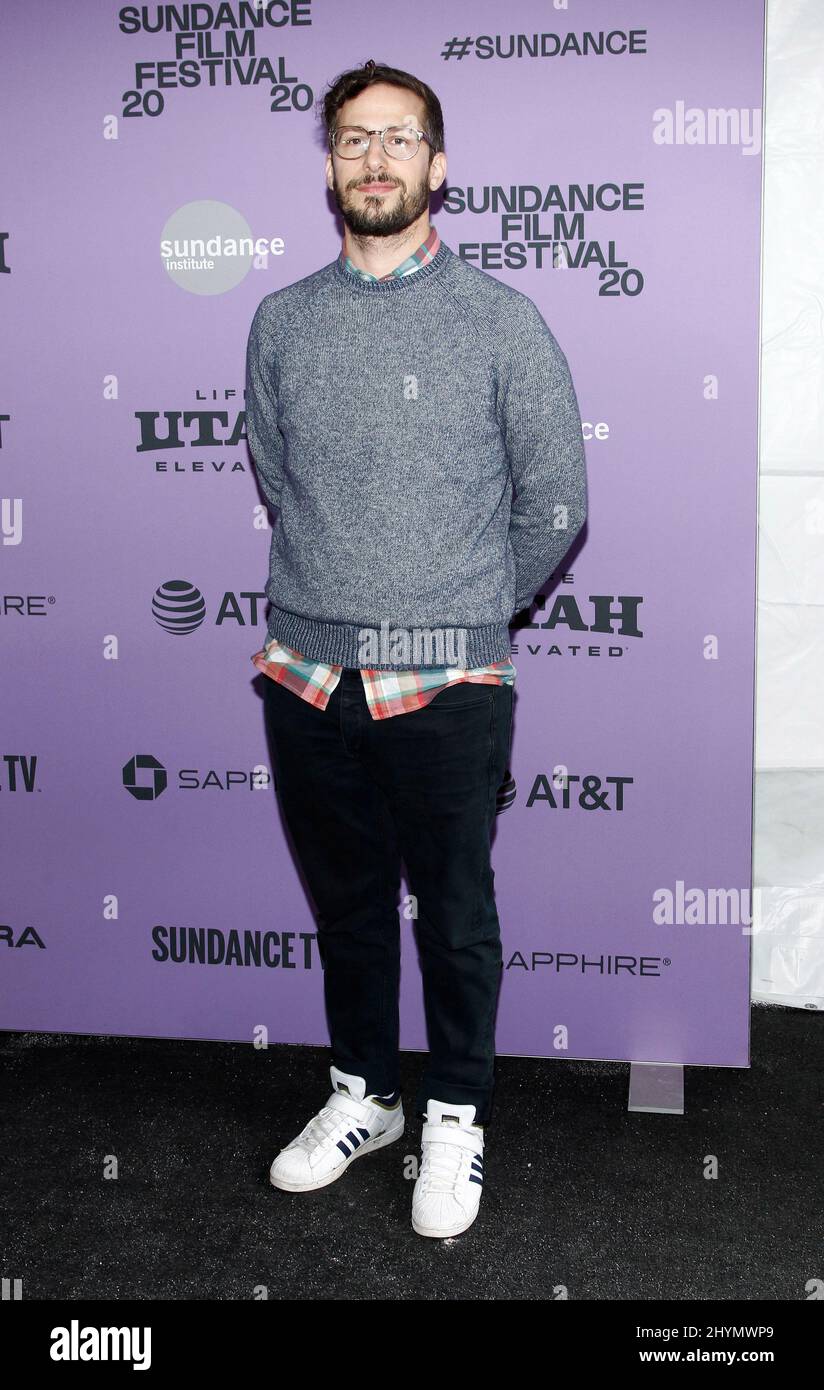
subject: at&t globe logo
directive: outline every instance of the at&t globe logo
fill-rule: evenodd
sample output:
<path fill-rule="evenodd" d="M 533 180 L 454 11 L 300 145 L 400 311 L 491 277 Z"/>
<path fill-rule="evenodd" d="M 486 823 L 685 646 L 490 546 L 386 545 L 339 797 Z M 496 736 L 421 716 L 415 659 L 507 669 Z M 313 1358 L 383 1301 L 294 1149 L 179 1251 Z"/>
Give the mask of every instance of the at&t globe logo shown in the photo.
<path fill-rule="evenodd" d="M 201 591 L 188 580 L 168 580 L 155 591 L 152 603 L 152 613 L 155 620 L 165 631 L 178 635 L 187 635 L 195 630 L 203 623 L 206 613 L 206 605 Z"/>

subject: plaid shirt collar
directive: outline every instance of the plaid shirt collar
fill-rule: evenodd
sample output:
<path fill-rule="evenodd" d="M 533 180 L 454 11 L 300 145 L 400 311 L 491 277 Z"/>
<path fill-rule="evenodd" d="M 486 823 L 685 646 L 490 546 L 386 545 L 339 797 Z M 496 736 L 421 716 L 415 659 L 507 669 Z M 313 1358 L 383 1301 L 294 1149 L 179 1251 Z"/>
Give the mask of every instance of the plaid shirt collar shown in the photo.
<path fill-rule="evenodd" d="M 344 268 L 353 274 L 367 280 L 385 280 L 395 277 L 406 276 L 431 260 L 439 250 L 440 240 L 436 227 L 431 226 L 429 234 L 419 247 L 388 274 L 378 277 L 355 266 L 342 246 L 340 260 Z"/>

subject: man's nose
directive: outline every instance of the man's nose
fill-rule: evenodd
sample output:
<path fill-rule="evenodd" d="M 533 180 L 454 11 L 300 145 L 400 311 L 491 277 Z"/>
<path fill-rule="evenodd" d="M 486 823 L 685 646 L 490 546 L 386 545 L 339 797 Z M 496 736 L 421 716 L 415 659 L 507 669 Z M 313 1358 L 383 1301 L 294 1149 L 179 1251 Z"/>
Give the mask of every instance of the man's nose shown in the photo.
<path fill-rule="evenodd" d="M 367 152 L 364 157 L 366 165 L 369 169 L 375 171 L 380 168 L 386 166 L 387 161 L 387 157 L 381 143 L 379 132 L 373 132 L 369 139 L 369 144 Z"/>

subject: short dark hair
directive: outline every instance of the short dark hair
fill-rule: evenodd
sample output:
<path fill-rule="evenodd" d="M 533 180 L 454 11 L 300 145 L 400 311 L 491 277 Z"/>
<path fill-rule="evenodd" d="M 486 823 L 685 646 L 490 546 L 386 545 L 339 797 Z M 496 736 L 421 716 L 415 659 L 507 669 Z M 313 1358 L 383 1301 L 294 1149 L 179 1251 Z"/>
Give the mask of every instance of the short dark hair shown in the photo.
<path fill-rule="evenodd" d="M 379 83 L 385 83 L 408 89 L 423 100 L 425 110 L 424 129 L 429 139 L 430 161 L 434 153 L 444 150 L 444 126 L 442 109 L 438 97 L 426 83 L 409 73 L 369 59 L 362 67 L 349 70 L 340 74 L 329 87 L 322 100 L 322 117 L 328 139 L 335 130 L 338 112 L 344 103 L 358 95 L 369 86 Z"/>

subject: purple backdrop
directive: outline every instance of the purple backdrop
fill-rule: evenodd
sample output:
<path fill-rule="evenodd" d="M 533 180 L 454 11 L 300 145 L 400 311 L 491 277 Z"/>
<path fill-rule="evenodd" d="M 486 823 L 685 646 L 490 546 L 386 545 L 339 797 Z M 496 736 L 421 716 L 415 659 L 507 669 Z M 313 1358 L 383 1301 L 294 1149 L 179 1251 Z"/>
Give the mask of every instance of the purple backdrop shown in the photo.
<path fill-rule="evenodd" d="M 1 54 L 8 129 L 0 290 L 8 358 L 0 407 L 3 515 L 2 1028 L 164 1036 L 326 1043 L 321 972 L 311 913 L 284 837 L 270 781 L 259 683 L 250 657 L 264 642 L 270 528 L 242 431 L 244 350 L 252 313 L 263 295 L 324 265 L 340 250 L 340 230 L 324 185 L 322 136 L 311 106 L 338 71 L 372 57 L 420 74 L 441 96 L 447 129 L 448 195 L 434 199 L 431 218 L 449 247 L 534 298 L 568 356 L 586 423 L 590 505 L 587 533 L 530 624 L 511 633 L 517 673 L 511 780 L 502 788 L 493 853 L 505 962 L 497 1035 L 499 1053 L 747 1066 L 757 472 L 763 0 L 695 0 L 690 6 L 581 0 L 564 13 L 536 0 L 516 6 L 417 2 L 408 34 L 376 0 L 351 8 L 328 2 L 270 5 L 262 29 L 216 27 L 210 6 L 194 5 L 200 33 L 157 28 L 158 7 L 4 1 Z M 169 268 L 161 244 L 165 237 L 229 237 L 282 238 L 283 253 L 239 257 L 222 241 L 205 269 Z M 402 1046 L 427 1046 L 411 924 L 404 922 Z M 169 960 L 168 945 L 200 930 L 224 958 L 214 963 Z M 681 883 L 692 907 L 657 921 L 655 899 Z M 530 223 L 489 205 L 492 188 L 541 213 Z M 559 223 L 574 184 L 594 191 L 593 209 Z M 165 629 L 164 608 L 188 604 L 193 617 L 185 636 Z M 727 892 L 726 921 L 711 921 L 714 891 Z M 244 940 L 260 944 L 264 964 L 243 964 Z M 568 802 L 553 776 L 569 769 Z M 237 930 L 241 958 L 225 961 Z"/>

